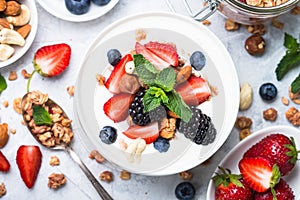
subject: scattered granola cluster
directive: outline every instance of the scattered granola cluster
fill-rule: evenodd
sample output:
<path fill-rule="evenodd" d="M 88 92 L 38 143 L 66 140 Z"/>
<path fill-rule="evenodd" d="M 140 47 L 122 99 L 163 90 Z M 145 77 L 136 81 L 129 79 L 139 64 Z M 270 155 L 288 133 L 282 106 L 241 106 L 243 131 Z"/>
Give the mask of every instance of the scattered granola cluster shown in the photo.
<path fill-rule="evenodd" d="M 237 118 L 235 123 L 235 127 L 239 129 L 240 130 L 239 134 L 240 140 L 242 140 L 251 134 L 250 127 L 251 129 L 252 123 L 252 119 L 244 116 L 241 116 Z"/>
<path fill-rule="evenodd" d="M 56 104 L 48 98 L 48 94 L 43 94 L 38 91 L 30 92 L 22 102 L 23 117 L 29 128 L 32 133 L 34 133 L 36 138 L 44 145 L 48 147 L 52 147 L 59 144 L 64 143 L 69 144 L 73 137 L 73 133 L 71 128 L 71 124 L 72 120 L 71 120 L 66 116 L 61 108 Z M 40 106 L 46 109 L 49 113 L 52 121 L 52 125 L 36 125 L 35 121 L 33 117 L 33 106 Z"/>
<path fill-rule="evenodd" d="M 0 198 L 6 194 L 6 188 L 4 183 L 2 182 L 0 185 Z"/>
<path fill-rule="evenodd" d="M 64 184 L 65 186 L 66 181 L 67 181 L 64 174 L 61 174 L 53 173 L 49 175 L 48 180 L 48 187 L 52 189 L 57 189 L 63 186 Z"/>

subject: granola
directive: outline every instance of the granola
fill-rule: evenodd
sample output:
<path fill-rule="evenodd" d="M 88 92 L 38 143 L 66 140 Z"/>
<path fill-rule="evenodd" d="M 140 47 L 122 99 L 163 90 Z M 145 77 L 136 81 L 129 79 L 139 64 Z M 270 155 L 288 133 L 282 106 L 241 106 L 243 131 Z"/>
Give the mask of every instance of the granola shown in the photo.
<path fill-rule="evenodd" d="M 67 179 L 66 179 L 64 174 L 59 174 L 53 173 L 49 175 L 48 178 L 48 187 L 52 189 L 57 189 L 61 187 L 66 184 Z"/>
<path fill-rule="evenodd" d="M 48 147 L 52 147 L 58 145 L 62 143 L 69 144 L 73 137 L 73 132 L 71 126 L 72 121 L 66 116 L 61 108 L 56 104 L 48 98 L 48 94 L 43 94 L 38 91 L 33 91 L 28 94 L 22 103 L 22 109 L 24 112 L 23 117 L 27 124 L 29 129 L 42 144 Z M 33 116 L 33 106 L 37 106 L 37 105 L 45 108 L 49 113 L 52 120 L 52 125 L 36 125 Z"/>

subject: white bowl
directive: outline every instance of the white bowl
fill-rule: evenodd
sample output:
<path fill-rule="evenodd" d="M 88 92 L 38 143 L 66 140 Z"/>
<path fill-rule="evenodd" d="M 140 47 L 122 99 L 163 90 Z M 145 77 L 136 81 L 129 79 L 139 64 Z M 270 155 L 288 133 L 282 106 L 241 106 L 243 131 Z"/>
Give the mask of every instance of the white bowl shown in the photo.
<path fill-rule="evenodd" d="M 35 1 L 31 0 L 23 0 L 22 3 L 23 4 L 28 6 L 30 10 L 31 14 L 31 18 L 29 23 L 31 26 L 31 30 L 25 41 L 26 41 L 25 45 L 22 47 L 21 47 L 14 45 L 15 51 L 12 57 L 11 56 L 8 60 L 1 62 L 0 60 L 0 68 L 7 66 L 13 63 L 23 56 L 25 54 L 32 44 L 35 38 L 37 32 L 38 22 L 38 17 L 36 5 Z"/>
<path fill-rule="evenodd" d="M 97 149 L 110 161 L 120 167 L 131 172 L 148 175 L 164 175 L 177 173 L 189 169 L 198 165 L 203 162 L 216 152 L 225 141 L 230 133 L 237 115 L 239 102 L 239 86 L 237 76 L 234 65 L 229 54 L 223 45 L 214 34 L 207 29 L 207 28 L 187 17 L 169 13 L 146 13 L 128 17 L 113 24 L 101 32 L 96 39 L 90 46 L 84 57 L 76 84 L 74 103 L 77 120 L 83 130 L 79 135 L 81 139 L 88 149 Z M 119 146 L 117 141 L 114 145 L 103 145 L 99 139 L 98 134 L 102 127 L 106 125 L 116 126 L 104 115 L 102 108 L 103 104 L 111 95 L 101 87 L 98 84 L 95 78 L 96 74 L 102 73 L 109 64 L 107 60 L 106 53 L 109 49 L 116 48 L 120 50 L 123 55 L 133 49 L 136 39 L 136 30 L 143 29 L 147 34 L 147 40 L 142 42 L 151 41 L 171 42 L 177 45 L 177 50 L 181 56 L 188 58 L 191 53 L 197 50 L 201 50 L 207 56 L 207 65 L 202 71 L 202 75 L 208 80 L 210 84 L 218 88 L 218 95 L 211 100 L 200 105 L 203 112 L 210 116 L 218 132 L 215 142 L 207 146 L 197 145 L 182 136 L 182 134 L 177 134 L 175 139 L 170 142 L 171 146 L 168 152 L 164 153 L 160 153 L 153 148 L 152 145 L 147 146 L 140 163 L 129 163 Z M 125 138 L 119 134 L 118 138 Z"/>
<path fill-rule="evenodd" d="M 53 15 L 59 18 L 67 21 L 76 22 L 83 22 L 92 20 L 98 18 L 102 16 L 111 10 L 119 1 L 120 0 L 111 0 L 107 5 L 103 6 L 98 6 L 91 2 L 91 6 L 88 12 L 84 14 L 80 15 L 77 15 L 73 14 L 69 11 L 67 9 L 65 5 L 65 1 L 63 0 L 37 0 L 40 5 L 48 12 Z"/>
<path fill-rule="evenodd" d="M 258 142 L 263 138 L 272 133 L 281 133 L 289 137 L 293 137 L 295 139 L 296 147 L 300 147 L 300 130 L 290 126 L 282 126 L 273 126 L 264 128 L 253 133 L 249 136 L 243 140 L 229 152 L 219 164 L 221 167 L 230 169 L 232 173 L 240 174 L 238 168 L 238 164 L 242 157 L 245 152 L 253 145 Z M 300 185 L 300 164 L 298 161 L 293 171 L 288 175 L 283 177 L 291 187 L 293 189 L 295 196 L 297 200 L 300 198 L 300 193 L 299 189 Z M 212 179 L 209 183 L 207 193 L 207 200 L 215 200 L 215 187 Z M 219 172 L 218 167 L 215 172 Z"/>

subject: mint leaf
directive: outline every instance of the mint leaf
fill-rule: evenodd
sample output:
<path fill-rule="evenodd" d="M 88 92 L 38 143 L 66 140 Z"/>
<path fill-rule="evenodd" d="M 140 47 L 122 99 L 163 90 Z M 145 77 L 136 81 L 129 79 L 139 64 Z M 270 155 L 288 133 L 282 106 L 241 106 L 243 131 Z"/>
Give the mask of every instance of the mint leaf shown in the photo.
<path fill-rule="evenodd" d="M 156 83 L 159 87 L 163 88 L 164 91 L 168 92 L 172 90 L 175 84 L 176 78 L 176 74 L 173 68 L 165 68 L 157 75 L 156 79 Z"/>
<path fill-rule="evenodd" d="M 295 52 L 287 54 L 280 60 L 280 62 L 277 67 L 275 71 L 276 73 L 277 80 L 281 80 L 287 72 L 291 70 L 291 69 L 295 67 L 299 64 L 300 64 L 300 51 L 296 52 Z"/>
<path fill-rule="evenodd" d="M 49 113 L 48 112 L 44 107 L 40 106 L 33 106 L 33 119 L 35 124 L 38 125 L 52 125 L 52 123 L 53 123 Z"/>
<path fill-rule="evenodd" d="M 285 32 L 284 45 L 287 49 L 287 53 L 293 53 L 298 51 L 299 49 L 300 44 L 296 41 L 298 40 L 294 38 L 290 35 L 286 33 Z"/>
<path fill-rule="evenodd" d="M 169 102 L 166 104 L 165 105 L 178 116 L 185 122 L 187 122 L 191 119 L 192 115 L 192 111 L 190 109 L 185 103 L 182 99 L 180 95 L 173 89 L 173 90 L 167 93 L 168 99 L 169 97 Z"/>
<path fill-rule="evenodd" d="M 5 79 L 0 73 L 0 94 L 7 88 L 7 84 Z"/>
<path fill-rule="evenodd" d="M 291 92 L 294 93 L 298 93 L 296 92 L 300 91 L 300 73 L 297 78 L 292 82 L 291 87 Z"/>
<path fill-rule="evenodd" d="M 148 112 L 156 108 L 161 105 L 161 102 L 165 103 L 164 104 L 168 103 L 169 100 L 168 97 L 162 89 L 157 87 L 150 87 L 146 92 L 143 98 L 144 110 L 146 112 Z"/>
<path fill-rule="evenodd" d="M 135 69 L 139 78 L 146 84 L 150 86 L 154 84 L 155 84 L 155 80 L 157 75 L 159 72 L 155 67 L 154 65 L 144 58 L 144 56 L 140 54 L 136 54 L 138 55 L 133 55 L 134 59 L 134 61 Z"/>

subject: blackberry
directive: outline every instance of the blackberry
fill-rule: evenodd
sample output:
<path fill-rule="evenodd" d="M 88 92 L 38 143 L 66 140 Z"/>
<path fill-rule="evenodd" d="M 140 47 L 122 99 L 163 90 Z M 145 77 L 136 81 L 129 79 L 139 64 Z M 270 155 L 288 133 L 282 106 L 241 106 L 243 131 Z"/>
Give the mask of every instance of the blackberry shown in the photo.
<path fill-rule="evenodd" d="M 179 132 L 183 133 L 185 137 L 191 140 L 197 144 L 200 144 L 207 145 L 215 140 L 216 134 L 216 130 L 212 122 L 211 123 L 211 118 L 205 114 L 199 109 L 194 106 L 189 107 L 192 111 L 192 116 L 189 122 L 185 122 L 181 120 L 180 119 L 177 125 L 177 127 Z"/>
<path fill-rule="evenodd" d="M 153 110 L 152 110 L 148 112 L 144 112 L 143 98 L 146 92 L 145 90 L 140 90 L 135 96 L 131 104 L 130 105 L 128 112 L 132 119 L 133 123 L 134 123 L 141 126 L 145 126 L 152 122 L 157 121 L 158 121 L 166 116 L 166 111 L 164 107 L 164 106 L 161 105 Z"/>

